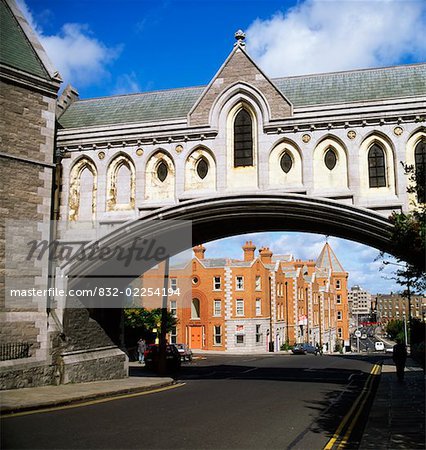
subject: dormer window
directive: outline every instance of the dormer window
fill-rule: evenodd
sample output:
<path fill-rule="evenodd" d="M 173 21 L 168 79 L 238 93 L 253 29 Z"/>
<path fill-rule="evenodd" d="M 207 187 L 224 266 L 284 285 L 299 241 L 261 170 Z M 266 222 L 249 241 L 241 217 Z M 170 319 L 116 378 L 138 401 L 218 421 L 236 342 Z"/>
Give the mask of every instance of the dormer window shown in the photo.
<path fill-rule="evenodd" d="M 242 108 L 236 115 L 234 123 L 234 167 L 253 166 L 253 124 L 251 116 L 246 109 Z"/>

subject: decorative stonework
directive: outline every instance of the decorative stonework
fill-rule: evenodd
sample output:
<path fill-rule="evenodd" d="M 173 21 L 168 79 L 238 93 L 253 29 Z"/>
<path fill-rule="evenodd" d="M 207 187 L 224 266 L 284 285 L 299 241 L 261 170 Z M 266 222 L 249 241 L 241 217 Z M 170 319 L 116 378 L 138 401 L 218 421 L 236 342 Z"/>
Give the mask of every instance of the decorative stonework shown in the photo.
<path fill-rule="evenodd" d="M 347 137 L 352 140 L 355 139 L 356 135 L 356 132 L 353 130 L 349 130 L 347 133 Z"/>
<path fill-rule="evenodd" d="M 183 146 L 181 145 L 177 145 L 175 148 L 176 153 L 180 154 L 183 150 Z"/>
<path fill-rule="evenodd" d="M 311 140 L 311 136 L 308 134 L 304 134 L 302 137 L 302 141 L 305 143 L 307 143 Z"/>
<path fill-rule="evenodd" d="M 142 148 L 138 148 L 136 151 L 136 155 L 140 157 L 141 156 L 143 155 L 144 151 Z"/>
<path fill-rule="evenodd" d="M 126 155 L 120 154 L 109 164 L 107 175 L 107 211 L 122 210 L 130 210 L 134 208 L 135 202 L 135 169 L 131 160 Z M 119 182 L 119 174 L 120 170 L 127 170 L 129 177 L 127 186 Z M 119 197 L 118 193 L 119 189 L 121 194 L 125 193 Z M 123 197 L 126 200 L 123 202 Z"/>
<path fill-rule="evenodd" d="M 399 136 L 403 134 L 403 128 L 399 126 L 395 127 L 393 131 L 396 136 Z"/>
<path fill-rule="evenodd" d="M 78 220 L 80 212 L 80 205 L 82 192 L 81 191 L 81 174 L 86 169 L 90 172 L 93 178 L 91 197 L 91 216 L 92 220 L 95 220 L 96 214 L 96 205 L 97 183 L 97 171 L 96 167 L 91 161 L 86 158 L 82 158 L 74 165 L 70 173 L 69 208 L 69 221 L 74 221 Z"/>
<path fill-rule="evenodd" d="M 105 158 L 105 152 L 102 151 L 98 153 L 98 157 L 101 161 L 102 160 Z"/>

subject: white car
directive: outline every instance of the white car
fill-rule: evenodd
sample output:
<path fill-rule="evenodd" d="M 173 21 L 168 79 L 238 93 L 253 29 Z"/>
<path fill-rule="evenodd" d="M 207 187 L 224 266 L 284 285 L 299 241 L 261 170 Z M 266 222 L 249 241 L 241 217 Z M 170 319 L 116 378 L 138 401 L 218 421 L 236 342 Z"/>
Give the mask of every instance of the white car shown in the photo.
<path fill-rule="evenodd" d="M 383 351 L 385 350 L 384 343 L 380 341 L 376 341 L 375 344 L 375 350 L 378 351 Z"/>

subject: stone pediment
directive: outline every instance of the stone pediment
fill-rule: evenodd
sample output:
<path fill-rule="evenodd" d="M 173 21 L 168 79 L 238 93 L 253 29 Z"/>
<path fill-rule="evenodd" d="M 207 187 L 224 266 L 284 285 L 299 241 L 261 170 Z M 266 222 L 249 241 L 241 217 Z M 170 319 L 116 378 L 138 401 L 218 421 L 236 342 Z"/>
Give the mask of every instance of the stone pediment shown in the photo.
<path fill-rule="evenodd" d="M 261 92 L 269 107 L 270 115 L 269 120 L 277 120 L 292 116 L 292 105 L 248 55 L 242 46 L 237 45 L 227 59 L 216 75 L 204 91 L 189 113 L 188 120 L 190 126 L 201 126 L 209 124 L 209 114 L 212 107 L 218 97 L 230 87 L 238 83 L 244 83 L 252 86 Z"/>

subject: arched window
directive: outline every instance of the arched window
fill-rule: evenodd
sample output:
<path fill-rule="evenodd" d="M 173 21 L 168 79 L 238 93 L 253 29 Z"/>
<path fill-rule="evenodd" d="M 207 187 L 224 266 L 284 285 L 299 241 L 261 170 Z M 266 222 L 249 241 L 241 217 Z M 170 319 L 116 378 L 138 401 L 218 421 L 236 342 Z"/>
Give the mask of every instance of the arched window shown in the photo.
<path fill-rule="evenodd" d="M 422 139 L 416 145 L 414 154 L 415 158 L 415 167 L 416 183 L 416 187 L 417 199 L 419 203 L 426 203 L 426 195 L 425 191 L 426 177 L 425 173 L 426 169 L 426 138 L 422 136 Z"/>
<path fill-rule="evenodd" d="M 191 319 L 200 319 L 200 300 L 196 298 L 195 297 L 192 301 L 191 308 Z"/>
<path fill-rule="evenodd" d="M 280 159 L 280 165 L 282 170 L 286 173 L 287 173 L 291 170 L 293 163 L 292 158 L 288 152 L 287 151 L 283 153 Z"/>
<path fill-rule="evenodd" d="M 168 173 L 168 168 L 166 163 L 164 162 L 166 161 L 161 160 L 157 167 L 157 169 L 156 171 L 158 179 L 162 182 L 164 182 L 167 177 Z"/>
<path fill-rule="evenodd" d="M 369 184 L 370 188 L 382 187 L 386 187 L 386 175 L 385 154 L 383 149 L 377 144 L 373 144 L 370 149 L 368 153 Z"/>
<path fill-rule="evenodd" d="M 196 165 L 196 168 L 197 174 L 199 177 L 199 178 L 203 179 L 207 176 L 209 167 L 208 164 L 207 160 L 203 157 L 200 157 Z"/>
<path fill-rule="evenodd" d="M 234 167 L 247 166 L 253 166 L 253 128 L 252 119 L 249 113 L 245 109 L 241 109 L 235 117 L 234 126 Z"/>
<path fill-rule="evenodd" d="M 335 151 L 331 147 L 327 149 L 327 150 L 324 157 L 324 162 L 326 166 L 329 170 L 333 170 L 336 165 L 337 161 L 337 159 Z"/>

